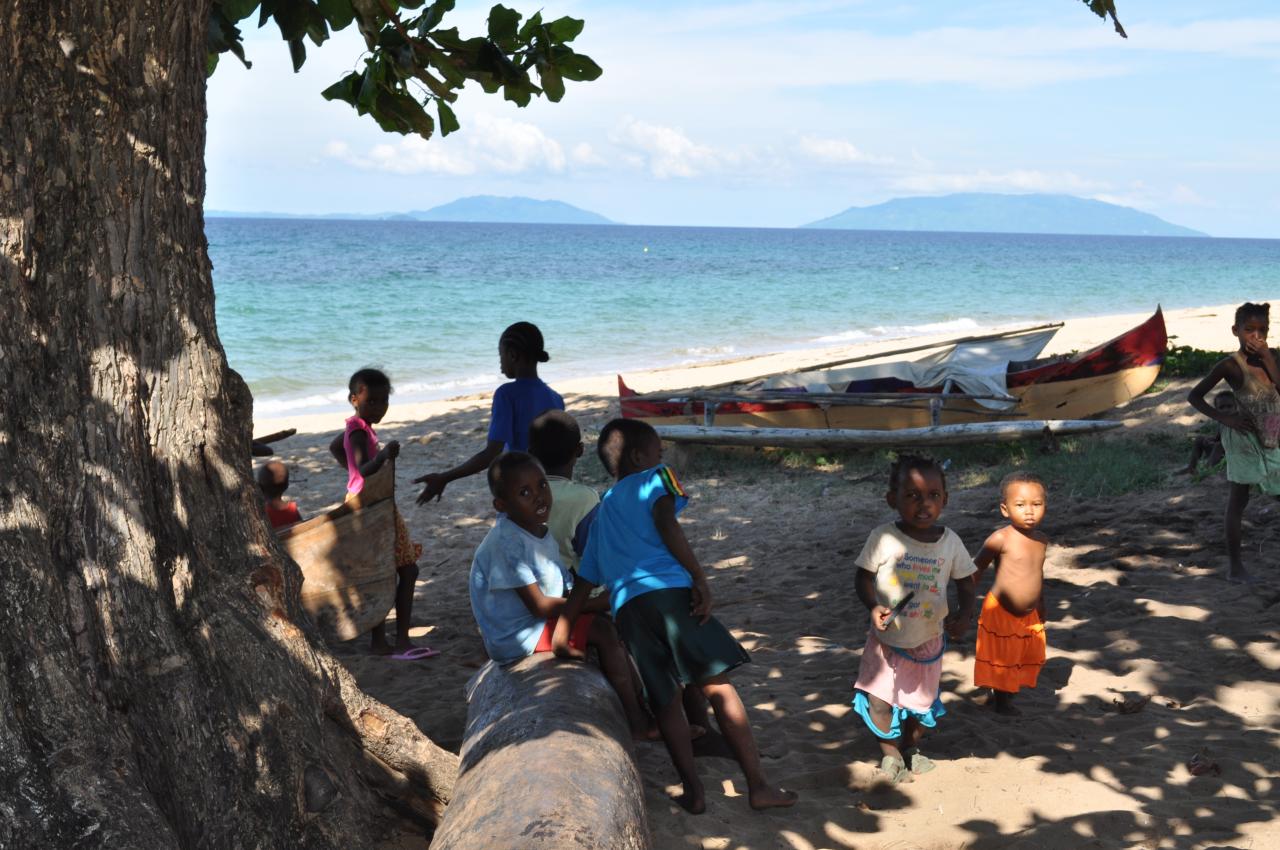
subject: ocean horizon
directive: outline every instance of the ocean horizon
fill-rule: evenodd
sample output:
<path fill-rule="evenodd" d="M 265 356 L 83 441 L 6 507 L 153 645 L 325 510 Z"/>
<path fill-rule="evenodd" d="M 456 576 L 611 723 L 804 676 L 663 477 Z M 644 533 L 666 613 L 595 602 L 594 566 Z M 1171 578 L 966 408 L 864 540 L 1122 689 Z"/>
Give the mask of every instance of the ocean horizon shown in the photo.
<path fill-rule="evenodd" d="M 497 362 L 497 336 L 511 321 L 532 320 L 544 331 L 551 360 L 539 370 L 549 382 L 590 375 L 629 372 L 786 350 L 937 333 L 966 334 L 995 324 L 1030 323 L 1236 302 L 1264 297 L 1280 285 L 1280 240 L 1177 237 L 1083 236 L 794 229 L 456 223 L 376 220 L 211 218 L 206 221 L 220 335 L 231 365 L 248 381 L 259 417 L 346 411 L 346 380 L 358 367 L 378 366 L 390 374 L 400 403 L 491 390 L 503 381 Z"/>

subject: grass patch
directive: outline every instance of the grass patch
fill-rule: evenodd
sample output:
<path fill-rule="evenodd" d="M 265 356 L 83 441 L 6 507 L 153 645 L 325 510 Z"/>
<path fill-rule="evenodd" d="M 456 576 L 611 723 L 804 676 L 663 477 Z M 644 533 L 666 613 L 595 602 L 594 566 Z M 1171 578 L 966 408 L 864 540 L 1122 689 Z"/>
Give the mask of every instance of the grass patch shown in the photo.
<path fill-rule="evenodd" d="M 1160 376 L 1166 378 L 1189 377 L 1203 377 L 1221 360 L 1229 356 L 1230 352 L 1204 350 L 1188 346 L 1171 346 L 1166 353 Z"/>
<path fill-rule="evenodd" d="M 927 453 L 946 464 L 949 486 L 953 490 L 993 485 L 1013 470 L 1028 469 L 1043 477 L 1055 496 L 1094 498 L 1150 491 L 1167 485 L 1173 470 L 1186 462 L 1187 438 L 1163 432 L 1139 436 L 1114 438 L 1067 437 L 1060 440 L 1056 451 L 1050 451 L 1040 439 L 1019 442 L 939 447 Z M 835 476 L 854 482 L 869 480 L 887 485 L 889 468 L 896 454 L 889 450 L 807 452 L 789 449 L 734 451 L 699 448 L 672 459 L 679 473 L 689 478 L 724 478 L 744 486 L 812 476 L 816 481 Z"/>

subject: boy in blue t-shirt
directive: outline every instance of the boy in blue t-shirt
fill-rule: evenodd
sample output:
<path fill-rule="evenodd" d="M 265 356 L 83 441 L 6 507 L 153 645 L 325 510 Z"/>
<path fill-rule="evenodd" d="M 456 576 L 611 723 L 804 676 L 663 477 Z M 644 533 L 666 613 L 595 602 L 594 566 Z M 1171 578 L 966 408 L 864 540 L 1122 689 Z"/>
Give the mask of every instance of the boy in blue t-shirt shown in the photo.
<path fill-rule="evenodd" d="M 523 452 L 505 452 L 491 463 L 486 476 L 499 517 L 476 550 L 469 575 L 469 590 L 472 610 L 488 655 L 499 664 L 511 663 L 534 653 L 551 651 L 551 637 L 565 603 L 563 593 L 571 577 L 560 561 L 559 546 L 545 525 L 554 499 L 543 470 L 535 458 Z M 578 622 L 569 644 L 584 655 L 588 646 L 597 648 L 602 670 L 621 700 L 633 736 L 641 740 L 650 738 L 651 727 L 639 701 L 638 690 L 626 652 L 608 618 L 585 613 Z M 604 611 L 604 600 L 595 600 L 586 610 Z"/>
<path fill-rule="evenodd" d="M 552 642 L 554 650 L 563 657 L 584 657 L 569 641 L 578 616 L 585 609 L 594 585 L 607 586 L 617 627 L 635 661 L 666 747 L 684 787 L 676 802 L 695 815 L 705 810 L 705 794 L 695 766 L 689 723 L 680 698 L 683 685 L 696 685 L 710 702 L 721 729 L 747 779 L 750 805 L 756 809 L 791 806 L 797 795 L 767 783 L 744 706 L 726 673 L 750 659 L 745 651 L 711 613 L 712 599 L 706 578 L 676 518 L 688 500 L 673 473 L 661 463 L 662 443 L 652 426 L 635 419 L 614 419 L 602 429 L 597 446 L 598 457 L 617 482 L 602 498 L 579 565 L 578 578 L 561 613 Z"/>

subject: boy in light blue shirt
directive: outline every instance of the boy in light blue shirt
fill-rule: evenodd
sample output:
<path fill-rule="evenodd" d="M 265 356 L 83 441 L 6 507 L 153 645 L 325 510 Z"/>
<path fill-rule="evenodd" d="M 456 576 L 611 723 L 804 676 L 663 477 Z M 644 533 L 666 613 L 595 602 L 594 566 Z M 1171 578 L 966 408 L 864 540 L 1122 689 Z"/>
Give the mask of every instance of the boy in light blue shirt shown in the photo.
<path fill-rule="evenodd" d="M 572 646 L 571 637 L 580 613 L 588 609 L 590 592 L 598 584 L 608 589 L 618 630 L 634 658 L 664 741 L 684 787 L 676 802 L 695 815 L 705 810 L 705 794 L 694 763 L 689 723 L 680 698 L 684 685 L 697 686 L 711 704 L 722 732 L 746 776 L 752 809 L 793 806 L 797 795 L 767 783 L 745 709 L 726 673 L 749 660 L 747 653 L 711 613 L 712 599 L 706 578 L 676 518 L 688 500 L 673 472 L 661 463 L 661 441 L 652 427 L 637 419 L 614 419 L 603 428 L 596 449 L 603 464 L 617 482 L 602 498 L 585 546 L 576 581 L 554 632 L 553 647 L 560 656 L 582 658 L 584 654 Z"/>
<path fill-rule="evenodd" d="M 488 468 L 488 482 L 499 518 L 476 550 L 468 579 L 472 610 L 490 659 L 500 664 L 511 663 L 536 652 L 550 652 L 553 632 L 565 603 L 564 593 L 570 579 L 568 571 L 561 565 L 557 541 L 545 525 L 554 499 L 542 468 L 532 456 L 522 452 L 507 452 L 497 457 Z M 566 642 L 584 657 L 589 645 L 598 650 L 601 668 L 621 700 L 633 736 L 638 739 L 650 738 L 650 723 L 641 706 L 631 664 L 609 618 L 593 614 L 605 609 L 605 599 L 592 601 Z"/>

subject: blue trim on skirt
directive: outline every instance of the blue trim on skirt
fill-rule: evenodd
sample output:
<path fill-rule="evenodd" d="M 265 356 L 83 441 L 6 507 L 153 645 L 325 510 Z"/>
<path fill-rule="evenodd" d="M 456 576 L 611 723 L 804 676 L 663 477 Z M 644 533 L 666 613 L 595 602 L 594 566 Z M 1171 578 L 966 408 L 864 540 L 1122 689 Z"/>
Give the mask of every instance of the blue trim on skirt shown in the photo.
<path fill-rule="evenodd" d="M 902 724 L 905 720 L 913 718 L 923 726 L 931 729 L 936 727 L 936 719 L 946 713 L 939 694 L 928 711 L 918 712 L 893 705 L 889 732 L 883 732 L 873 721 L 870 715 L 869 700 L 864 692 L 856 691 L 852 704 L 855 712 L 860 715 L 870 730 L 878 737 L 885 740 L 896 740 L 902 736 Z"/>

